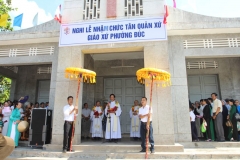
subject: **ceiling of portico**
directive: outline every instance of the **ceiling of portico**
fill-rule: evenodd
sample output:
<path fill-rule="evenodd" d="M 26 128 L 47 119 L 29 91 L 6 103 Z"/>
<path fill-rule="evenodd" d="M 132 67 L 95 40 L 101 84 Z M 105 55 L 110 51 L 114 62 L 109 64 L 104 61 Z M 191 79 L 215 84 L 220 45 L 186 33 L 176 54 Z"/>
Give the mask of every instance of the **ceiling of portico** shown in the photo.
<path fill-rule="evenodd" d="M 126 52 L 110 53 L 103 53 L 91 54 L 91 55 L 94 60 L 94 61 L 99 60 L 111 60 L 126 59 L 142 59 L 144 58 L 144 54 L 141 50 L 141 53 L 140 51 L 138 52 Z"/>

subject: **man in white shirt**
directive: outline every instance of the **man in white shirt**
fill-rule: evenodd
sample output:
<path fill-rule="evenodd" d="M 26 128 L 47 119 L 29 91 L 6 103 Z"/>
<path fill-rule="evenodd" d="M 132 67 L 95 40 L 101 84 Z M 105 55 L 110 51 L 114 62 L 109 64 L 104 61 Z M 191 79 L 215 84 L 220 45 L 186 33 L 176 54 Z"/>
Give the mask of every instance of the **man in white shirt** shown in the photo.
<path fill-rule="evenodd" d="M 213 110 L 213 116 L 215 128 L 217 140 L 220 142 L 224 142 L 225 140 L 223 127 L 223 123 L 222 108 L 222 103 L 218 98 L 217 100 L 217 95 L 216 93 L 212 93 L 211 96 L 213 100 L 213 107 L 212 112 Z"/>
<path fill-rule="evenodd" d="M 200 106 L 201 107 L 197 108 L 197 112 L 199 113 L 202 118 L 203 116 L 203 110 L 205 106 L 203 104 L 203 99 L 201 99 L 200 102 Z"/>
<path fill-rule="evenodd" d="M 44 102 L 41 102 L 40 104 L 40 108 L 45 108 L 45 106 Z"/>
<path fill-rule="evenodd" d="M 73 98 L 74 97 L 70 96 L 66 99 L 68 100 L 68 105 L 64 106 L 63 110 L 64 116 L 64 131 L 63 148 L 63 153 L 66 153 L 68 151 L 72 152 L 75 150 L 70 150 L 71 141 L 72 139 L 72 135 L 73 127 L 74 117 L 77 116 L 78 112 L 78 108 L 76 105 L 74 108 L 73 103 Z"/>
<path fill-rule="evenodd" d="M 90 132 L 91 122 L 90 117 L 91 111 L 88 107 L 88 104 L 86 103 L 84 103 L 84 108 L 82 110 L 82 125 L 81 129 L 82 133 L 81 131 L 82 135 L 82 139 L 83 138 L 87 137 L 85 138 L 89 139 Z"/>
<path fill-rule="evenodd" d="M 39 104 L 40 103 L 36 102 L 34 108 L 39 108 Z"/>
<path fill-rule="evenodd" d="M 35 109 L 46 109 L 47 110 L 47 108 L 45 106 L 44 102 L 41 102 L 40 105 L 40 107 L 38 108 Z"/>
<path fill-rule="evenodd" d="M 151 153 L 154 153 L 154 140 L 153 135 L 152 120 L 152 116 L 149 115 L 152 114 L 152 106 L 149 114 L 149 105 L 147 105 L 147 99 L 146 97 L 142 97 L 142 98 L 141 102 L 142 106 L 143 107 L 139 108 L 139 117 L 141 120 L 141 131 L 140 129 L 142 143 L 141 144 L 142 150 L 139 152 L 146 152 L 146 134 L 148 129 L 149 131 L 149 141 L 151 145 L 151 147 L 150 149 Z M 147 125 L 148 118 L 149 116 L 151 117 L 150 120 L 150 125 Z"/>

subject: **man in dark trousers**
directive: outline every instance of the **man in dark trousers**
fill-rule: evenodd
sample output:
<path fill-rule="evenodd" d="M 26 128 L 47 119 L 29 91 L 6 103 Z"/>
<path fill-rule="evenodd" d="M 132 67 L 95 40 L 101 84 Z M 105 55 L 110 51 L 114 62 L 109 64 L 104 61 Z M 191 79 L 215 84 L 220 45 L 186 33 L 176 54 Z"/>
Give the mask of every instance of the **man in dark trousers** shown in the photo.
<path fill-rule="evenodd" d="M 146 152 L 146 135 L 148 128 L 149 130 L 149 141 L 151 145 L 150 151 L 152 152 L 150 153 L 155 153 L 154 148 L 153 130 L 152 125 L 152 118 L 151 116 L 150 123 L 151 124 L 147 125 L 148 118 L 152 112 L 152 107 L 150 113 L 149 112 L 149 105 L 147 105 L 147 99 L 146 97 L 142 97 L 142 98 L 141 102 L 142 106 L 143 107 L 139 108 L 139 117 L 141 120 L 141 126 L 140 133 L 142 142 L 141 144 L 142 150 L 139 152 Z"/>
<path fill-rule="evenodd" d="M 68 100 L 68 105 L 64 106 L 63 110 L 64 116 L 64 129 L 63 146 L 63 153 L 66 153 L 67 151 L 74 152 L 74 150 L 70 150 L 70 147 L 72 135 L 72 131 L 74 126 L 73 125 L 74 120 L 74 116 L 77 116 L 78 112 L 78 108 L 76 105 L 74 108 L 73 103 L 73 98 L 74 97 L 70 96 L 66 99 Z"/>
<path fill-rule="evenodd" d="M 225 140 L 223 126 L 223 120 L 222 109 L 223 111 L 222 103 L 218 98 L 217 100 L 217 95 L 216 93 L 212 93 L 211 96 L 213 100 L 213 110 L 212 108 L 214 122 L 216 134 L 216 137 L 219 142 L 224 142 Z"/>

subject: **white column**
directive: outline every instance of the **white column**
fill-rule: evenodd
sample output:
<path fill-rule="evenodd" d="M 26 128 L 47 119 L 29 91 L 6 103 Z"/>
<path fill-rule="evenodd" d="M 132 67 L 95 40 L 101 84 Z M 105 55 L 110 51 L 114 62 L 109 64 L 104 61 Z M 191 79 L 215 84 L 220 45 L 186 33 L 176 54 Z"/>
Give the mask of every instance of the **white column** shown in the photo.
<path fill-rule="evenodd" d="M 172 104 L 171 87 L 157 87 L 157 85 L 154 85 L 153 90 L 152 102 L 153 112 L 153 129 L 155 144 L 158 145 L 173 145 L 175 141 L 174 134 L 173 112 L 172 108 Z M 169 56 L 167 50 L 167 41 L 164 41 L 160 42 L 155 42 L 147 43 L 148 45 L 144 47 L 144 67 L 150 67 L 155 68 L 162 69 L 166 71 L 169 71 Z M 148 105 L 150 102 L 150 85 L 145 85 L 145 94 L 148 99 Z"/>
<path fill-rule="evenodd" d="M 67 97 L 69 96 L 73 96 L 74 98 L 74 105 L 76 100 L 77 84 L 77 80 L 70 80 L 66 78 L 65 77 L 65 68 L 70 67 L 83 67 L 83 54 L 81 53 L 81 49 L 78 45 L 77 47 L 63 47 L 59 48 L 58 60 L 56 82 L 56 88 L 54 98 L 55 103 L 54 104 L 53 130 L 52 131 L 52 144 L 57 144 L 62 145 L 63 141 L 63 126 L 64 122 L 63 117 L 63 108 L 67 103 Z M 79 144 L 81 140 L 81 117 L 82 95 L 82 86 L 81 84 L 81 89 L 79 95 L 79 101 L 78 105 L 79 109 L 79 115 L 77 118 L 75 126 L 75 131 L 74 144 Z"/>
<path fill-rule="evenodd" d="M 173 111 L 174 123 L 175 141 L 178 142 L 191 142 L 192 140 L 191 135 L 191 131 L 189 119 L 189 106 L 188 91 L 187 80 L 186 65 L 182 39 L 178 37 L 169 37 L 168 41 L 169 47 L 168 45 L 168 50 L 170 58 L 170 62 L 171 66 L 170 65 L 172 76 L 172 101 Z"/>

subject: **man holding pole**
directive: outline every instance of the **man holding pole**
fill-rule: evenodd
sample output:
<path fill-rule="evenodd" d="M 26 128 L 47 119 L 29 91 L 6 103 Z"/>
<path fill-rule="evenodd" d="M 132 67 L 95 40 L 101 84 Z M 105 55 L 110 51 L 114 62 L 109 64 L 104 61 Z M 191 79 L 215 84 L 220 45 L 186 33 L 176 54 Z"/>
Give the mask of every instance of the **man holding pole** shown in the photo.
<path fill-rule="evenodd" d="M 146 152 L 146 134 L 148 129 L 149 131 L 149 141 L 151 145 L 150 151 L 152 152 L 150 153 L 154 153 L 154 141 L 153 136 L 152 119 L 151 115 L 152 113 L 152 109 L 151 107 L 150 114 L 149 113 L 149 105 L 147 105 L 147 99 L 146 97 L 142 97 L 142 98 L 141 102 L 142 106 L 143 107 L 139 108 L 139 117 L 141 120 L 141 127 L 140 131 L 142 143 L 141 144 L 142 150 L 139 152 Z M 147 121 L 148 123 L 148 118 L 150 115 L 150 121 L 149 125 L 148 125 Z"/>
<path fill-rule="evenodd" d="M 71 146 L 70 148 L 73 133 L 74 131 L 74 116 L 77 116 L 78 112 L 78 108 L 76 105 L 74 108 L 73 103 L 73 98 L 74 97 L 70 96 L 66 99 L 68 100 L 68 105 L 64 106 L 63 110 L 64 116 L 64 129 L 63 146 L 63 153 L 66 153 L 67 151 L 74 152 L 74 150 L 72 149 L 70 150 Z"/>

